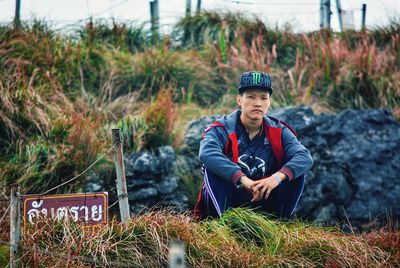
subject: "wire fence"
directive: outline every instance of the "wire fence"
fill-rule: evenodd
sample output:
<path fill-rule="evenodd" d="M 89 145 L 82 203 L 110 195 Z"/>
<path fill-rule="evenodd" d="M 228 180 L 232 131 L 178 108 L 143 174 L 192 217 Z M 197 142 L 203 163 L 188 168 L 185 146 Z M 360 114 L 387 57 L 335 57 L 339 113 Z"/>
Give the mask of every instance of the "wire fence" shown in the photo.
<path fill-rule="evenodd" d="M 5 218 L 7 214 L 10 209 L 11 205 L 11 203 L 10 203 L 3 215 L 0 220 L 0 226 L 3 226 L 2 223 Z"/>
<path fill-rule="evenodd" d="M 230 10 L 235 13 L 235 6 L 245 6 L 258 8 L 252 12 L 262 17 L 274 17 L 290 16 L 290 15 L 303 17 L 312 15 L 319 16 L 319 8 L 320 4 L 317 2 L 276 1 L 278 0 L 269 1 L 255 0 L 220 0 L 208 3 L 204 1 L 202 10 L 208 10 L 206 11 L 218 10 L 218 7 Z M 87 18 L 78 18 L 74 20 L 58 19 L 60 20 L 52 19 L 46 20 L 46 22 L 57 24 L 54 28 L 58 31 L 68 32 L 78 27 L 82 27 L 82 23 L 88 22 L 90 20 L 118 20 L 118 17 L 114 18 L 107 17 L 111 14 L 110 12 L 116 9 L 131 8 L 132 0 L 121 0 L 102 10 L 96 12 L 88 13 Z M 173 24 L 184 17 L 185 17 L 185 6 L 181 4 L 179 6 L 172 3 L 167 7 L 163 7 L 160 11 L 160 27 L 164 29 L 171 28 L 167 24 Z M 143 9 L 139 9 L 138 14 L 132 13 L 131 17 L 123 20 L 124 22 L 130 19 L 144 23 L 150 22 L 150 15 L 148 11 L 143 12 Z M 264 7 L 266 6 L 276 7 L 281 6 L 285 8 L 285 12 L 275 11 L 274 13 Z M 319 21 L 312 22 L 316 29 L 319 28 Z M 12 21 L 0 21 L 0 24 L 12 24 Z M 34 21 L 31 19 L 21 21 L 28 23 Z M 285 18 L 288 22 L 293 21 L 291 17 Z M 125 4 L 131 4 L 127 8 Z M 332 7 L 332 14 L 334 13 L 333 6 Z M 293 10 L 292 13 L 288 11 Z"/>
<path fill-rule="evenodd" d="M 97 159 L 83 171 L 77 175 L 67 181 L 60 184 L 44 192 L 39 194 L 19 195 L 19 198 L 37 196 L 39 200 L 45 195 L 50 192 L 59 188 L 77 179 L 83 175 L 87 172 L 95 165 L 107 155 L 115 148 L 117 144 L 114 144 L 113 146 L 109 148 L 106 152 Z M 96 213 L 92 213 L 92 217 L 86 220 L 85 219 L 85 223 L 89 222 L 100 215 L 105 212 L 107 212 L 121 200 L 121 198 L 118 198 L 112 205 L 107 207 L 104 211 L 100 210 Z M 11 206 L 11 202 L 0 220 L 0 226 L 2 226 L 1 224 L 4 219 L 5 219 L 8 212 Z M 110 192 L 116 189 L 116 187 L 111 188 L 105 192 Z"/>
<path fill-rule="evenodd" d="M 98 260 L 91 258 L 79 256 L 67 256 L 55 252 L 51 252 L 47 250 L 38 249 L 34 249 L 19 245 L 21 249 L 36 253 L 40 253 L 60 257 L 67 260 L 78 261 L 85 263 L 104 266 L 104 265 L 108 266 L 123 267 L 131 266 L 132 264 L 127 265 L 126 263 L 118 262 L 99 262 Z M 108 155 L 109 155 L 112 150 L 114 150 L 119 143 L 116 143 L 111 147 L 84 170 L 80 173 L 72 178 L 64 182 L 59 184 L 54 187 L 39 194 L 34 194 L 18 195 L 18 197 L 21 201 L 24 197 L 28 197 L 37 196 L 39 200 L 45 195 L 63 186 L 76 180 L 88 172 L 94 166 L 100 161 Z M 116 201 L 115 201 L 104 210 L 100 210 L 96 213 L 92 213 L 91 217 L 84 221 L 89 222 L 103 213 L 108 211 L 112 208 L 123 198 L 125 198 L 125 195 L 119 195 Z M 2 224 L 8 213 L 12 205 L 9 199 L 0 200 L 10 202 L 4 213 L 0 219 L 0 226 L 6 226 Z M 11 242 L 0 240 L 0 244 L 4 244 L 12 246 Z M 105 191 L 107 192 L 114 191 L 118 187 L 113 187 Z"/>
<path fill-rule="evenodd" d="M 43 196 L 51 192 L 52 191 L 57 189 L 77 179 L 86 173 L 101 160 L 109 154 L 118 144 L 119 143 L 116 143 L 111 147 L 102 155 L 98 158 L 84 170 L 80 173 L 72 178 L 52 188 L 43 192 L 44 193 L 36 194 L 20 195 L 19 194 L 20 198 L 26 197 L 37 196 L 39 200 Z M 124 196 L 119 196 L 117 200 L 110 206 L 109 205 L 105 211 L 99 211 L 98 213 L 94 213 L 90 219 L 86 220 L 86 222 L 88 222 L 99 215 L 105 212 L 106 211 L 108 211 L 120 201 Z M 118 187 L 114 187 L 112 188 L 106 191 L 106 192 L 110 192 L 116 189 Z M 1 224 L 1 222 L 5 216 L 4 214 L 2 218 L 0 221 Z M 10 206 L 9 205 L 6 212 L 9 210 Z"/>
<path fill-rule="evenodd" d="M 48 190 L 42 193 L 38 194 L 33 194 L 39 196 L 45 195 L 50 192 L 59 188 L 77 179 L 83 175 L 87 172 L 96 164 L 112 151 L 116 146 L 118 144 L 115 144 L 110 148 L 101 156 L 97 159 L 83 171 L 77 175 L 70 179 Z M 21 195 L 21 197 L 28 196 L 30 195 Z"/>

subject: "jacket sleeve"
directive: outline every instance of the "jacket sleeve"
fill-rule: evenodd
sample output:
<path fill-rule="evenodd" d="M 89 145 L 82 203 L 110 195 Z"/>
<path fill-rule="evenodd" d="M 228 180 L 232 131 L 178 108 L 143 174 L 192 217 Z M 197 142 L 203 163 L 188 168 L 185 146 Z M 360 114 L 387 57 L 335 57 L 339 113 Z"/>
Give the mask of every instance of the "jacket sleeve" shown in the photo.
<path fill-rule="evenodd" d="M 298 177 L 306 173 L 313 166 L 314 162 L 308 149 L 307 149 L 298 141 L 296 137 L 289 129 L 285 127 L 282 131 L 282 143 L 284 150 L 286 154 L 285 160 L 285 164 L 283 166 L 279 171 L 287 175 L 290 180 Z"/>
<path fill-rule="evenodd" d="M 218 176 L 235 184 L 236 184 L 240 177 L 244 175 L 239 166 L 231 161 L 224 153 L 224 147 L 227 139 L 222 132 L 217 126 L 207 131 L 200 143 L 199 158 L 206 168 Z"/>

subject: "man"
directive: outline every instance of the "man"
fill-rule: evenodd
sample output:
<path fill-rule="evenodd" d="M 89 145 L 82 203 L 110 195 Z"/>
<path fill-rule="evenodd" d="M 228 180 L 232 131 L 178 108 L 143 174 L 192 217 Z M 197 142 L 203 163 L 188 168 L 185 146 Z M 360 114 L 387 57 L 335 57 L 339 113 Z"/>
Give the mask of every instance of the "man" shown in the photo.
<path fill-rule="evenodd" d="M 203 165 L 204 181 L 194 213 L 201 219 L 208 217 L 220 217 L 224 211 L 230 208 L 242 206 L 257 208 L 282 218 L 290 218 L 303 190 L 305 175 L 313 164 L 313 160 L 309 152 L 297 139 L 294 133 L 289 126 L 275 118 L 266 116 L 267 112 L 271 105 L 271 97 L 273 90 L 270 77 L 267 73 L 251 71 L 243 73 L 240 78 L 239 93 L 236 99 L 240 109 L 218 119 L 207 128 L 200 143 L 199 158 Z"/>

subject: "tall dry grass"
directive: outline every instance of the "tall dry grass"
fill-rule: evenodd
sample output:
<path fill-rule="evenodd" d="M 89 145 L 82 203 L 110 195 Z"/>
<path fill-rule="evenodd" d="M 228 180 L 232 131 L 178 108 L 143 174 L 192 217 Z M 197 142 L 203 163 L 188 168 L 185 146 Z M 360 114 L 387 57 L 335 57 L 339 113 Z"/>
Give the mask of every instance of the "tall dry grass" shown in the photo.
<path fill-rule="evenodd" d="M 1 181 L 5 183 L 4 187 L 13 182 L 21 183 L 25 192 L 39 192 L 75 175 L 97 158 L 99 153 L 103 151 L 107 140 L 101 127 L 104 121 L 104 114 L 95 109 L 92 110 L 82 97 L 75 95 L 80 90 L 73 85 L 81 84 L 76 75 L 77 71 L 75 62 L 81 51 L 79 46 L 72 45 L 70 41 L 64 41 L 56 35 L 42 23 L 36 21 L 31 27 L 16 31 L 10 28 L 2 29 L 0 44 L 0 142 L 1 157 L 0 166 Z M 71 184 L 68 189 L 81 186 Z"/>
<path fill-rule="evenodd" d="M 238 267 L 393 267 L 400 265 L 399 252 L 399 230 L 392 230 L 389 234 L 386 230 L 372 232 L 364 235 L 344 234 L 334 228 L 318 227 L 296 221 L 284 222 L 274 220 L 265 215 L 261 215 L 245 209 L 236 209 L 227 212 L 219 219 L 197 223 L 189 214 L 174 214 L 167 211 L 153 212 L 133 218 L 128 225 L 121 225 L 113 220 L 109 225 L 94 231 L 88 231 L 71 222 L 57 222 L 44 220 L 40 222 L 40 228 L 29 229 L 23 242 L 24 247 L 23 262 L 28 265 L 43 265 L 47 267 L 66 266 L 82 267 L 87 266 L 114 266 L 122 264 L 132 267 L 165 267 L 168 263 L 168 246 L 171 241 L 180 240 L 186 243 L 186 258 L 189 266 Z M 52 253 L 47 255 L 44 250 Z"/>
<path fill-rule="evenodd" d="M 162 42 L 150 46 L 143 28 L 115 23 L 111 25 L 94 22 L 85 26 L 76 37 L 71 39 L 56 34 L 42 21 L 16 31 L 10 27 L 0 27 L 0 174 L 3 188 L 10 183 L 18 181 L 27 187 L 25 191 L 38 191 L 78 174 L 106 149 L 111 143 L 107 129 L 119 123 L 130 137 L 140 138 L 132 150 L 152 147 L 145 143 L 151 124 L 168 131 L 155 131 L 159 140 L 179 148 L 187 120 L 194 118 L 186 113 L 174 114 L 174 130 L 170 131 L 170 124 L 163 126 L 163 118 L 157 114 L 158 109 L 171 118 L 167 110 L 159 108 L 154 100 L 164 87 L 171 91 L 173 103 L 164 104 L 166 108 L 176 106 L 178 111 L 183 111 L 187 108 L 199 110 L 189 112 L 194 115 L 212 114 L 218 112 L 227 113 L 237 106 L 234 99 L 240 73 L 252 69 L 262 70 L 271 74 L 274 86 L 273 107 L 299 104 L 318 105 L 330 110 L 338 110 L 348 108 L 387 108 L 400 117 L 400 64 L 398 23 L 392 23 L 389 27 L 362 33 L 351 32 L 340 35 L 329 33 L 294 34 L 290 29 L 272 30 L 258 20 L 235 14 L 204 13 L 197 16 L 187 18 L 177 25 L 174 35 L 161 37 Z M 146 120 L 133 120 L 137 114 L 156 105 Z M 156 123 L 150 122 L 152 118 L 158 118 Z M 79 182 L 73 187 L 80 187 Z"/>
<path fill-rule="evenodd" d="M 304 99 L 311 96 L 317 97 L 317 100 L 326 101 L 329 105 L 335 109 L 354 108 L 378 108 L 382 107 L 395 110 L 399 108 L 400 98 L 399 83 L 397 79 L 400 75 L 400 71 L 395 64 L 397 60 L 396 51 L 394 43 L 388 45 L 382 49 L 377 47 L 374 41 L 369 36 L 365 35 L 356 46 L 352 49 L 346 41 L 339 38 L 334 38 L 321 35 L 309 37 L 304 35 L 304 42 L 306 45 L 306 49 L 304 53 L 297 52 L 295 69 L 293 73 L 304 72 L 308 80 L 299 91 L 300 95 Z"/>

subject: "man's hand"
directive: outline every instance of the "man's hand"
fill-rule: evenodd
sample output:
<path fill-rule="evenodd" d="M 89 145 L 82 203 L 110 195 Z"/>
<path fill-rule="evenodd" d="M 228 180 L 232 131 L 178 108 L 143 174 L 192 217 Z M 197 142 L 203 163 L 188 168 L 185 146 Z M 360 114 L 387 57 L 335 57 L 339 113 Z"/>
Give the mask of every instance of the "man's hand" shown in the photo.
<path fill-rule="evenodd" d="M 259 201 L 263 198 L 267 199 L 272 190 L 278 186 L 279 182 L 272 176 L 265 178 L 254 182 L 252 189 L 253 195 L 251 202 L 255 202 Z"/>
<path fill-rule="evenodd" d="M 252 193 L 254 198 L 254 194 L 252 190 L 252 189 L 255 185 L 257 183 L 246 176 L 242 176 L 240 179 L 240 183 L 243 185 L 246 190 Z"/>

